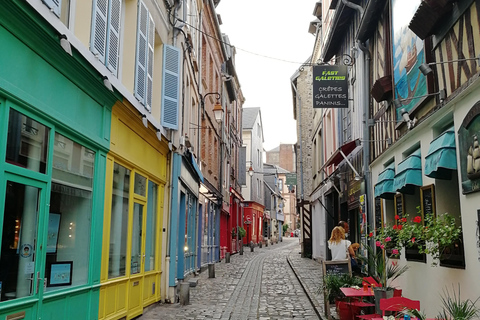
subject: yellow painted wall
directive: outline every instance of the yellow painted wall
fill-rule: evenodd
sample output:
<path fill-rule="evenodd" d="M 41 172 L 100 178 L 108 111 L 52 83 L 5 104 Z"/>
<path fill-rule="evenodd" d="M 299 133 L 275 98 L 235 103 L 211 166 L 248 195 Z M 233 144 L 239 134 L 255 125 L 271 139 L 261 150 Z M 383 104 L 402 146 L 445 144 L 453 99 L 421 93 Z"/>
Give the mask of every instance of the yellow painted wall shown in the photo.
<path fill-rule="evenodd" d="M 142 313 L 143 308 L 161 299 L 160 290 L 161 284 L 162 250 L 165 186 L 167 178 L 167 166 L 168 144 L 166 140 L 159 141 L 153 131 L 144 127 L 139 114 L 130 106 L 119 103 L 112 108 L 111 145 L 111 150 L 107 157 L 106 186 L 104 224 L 104 232 L 102 248 L 102 261 L 99 315 L 99 319 L 105 320 L 125 318 L 130 319 Z M 158 185 L 157 221 L 156 240 L 156 261 L 154 270 L 130 276 L 131 237 L 133 204 L 135 200 L 146 205 L 148 194 L 146 198 L 133 194 L 134 174 L 137 172 L 141 174 Z M 110 243 L 110 234 L 113 170 L 115 162 L 132 170 L 131 181 L 131 193 L 129 197 L 129 218 L 127 246 L 126 276 L 108 280 L 108 266 Z M 144 243 L 141 250 L 145 250 Z"/>
<path fill-rule="evenodd" d="M 85 47 L 90 48 L 91 23 L 92 23 L 92 14 L 93 0 L 82 0 L 80 1 L 75 1 L 76 8 L 73 12 L 75 13 L 74 22 L 74 31 L 75 35 L 82 43 Z"/>

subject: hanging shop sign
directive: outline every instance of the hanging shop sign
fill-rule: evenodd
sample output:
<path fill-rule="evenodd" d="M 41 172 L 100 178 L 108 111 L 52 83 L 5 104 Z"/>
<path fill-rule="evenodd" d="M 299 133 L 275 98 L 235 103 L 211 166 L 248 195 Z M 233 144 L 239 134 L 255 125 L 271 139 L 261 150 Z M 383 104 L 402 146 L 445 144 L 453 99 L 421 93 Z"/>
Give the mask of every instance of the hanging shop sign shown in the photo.
<path fill-rule="evenodd" d="M 335 65 L 333 66 L 329 65 L 313 66 L 313 108 L 348 108 L 348 75 L 347 66 Z"/>

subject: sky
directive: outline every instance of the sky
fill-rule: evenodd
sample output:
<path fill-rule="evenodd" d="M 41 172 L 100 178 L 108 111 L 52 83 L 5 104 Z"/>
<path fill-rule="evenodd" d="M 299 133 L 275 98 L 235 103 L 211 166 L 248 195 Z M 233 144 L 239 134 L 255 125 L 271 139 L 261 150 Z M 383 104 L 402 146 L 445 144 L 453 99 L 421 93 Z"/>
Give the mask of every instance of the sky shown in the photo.
<path fill-rule="evenodd" d="M 308 33 L 309 23 L 317 18 L 312 14 L 317 0 L 221 0 L 216 9 L 222 20 L 221 31 L 228 36 L 232 45 L 236 47 L 236 70 L 243 94 L 245 98 L 244 108 L 260 107 L 262 119 L 264 138 L 264 147 L 267 152 L 283 143 L 290 144 L 296 143 L 296 134 L 295 121 L 293 115 L 293 104 L 290 78 L 309 57 L 313 50 L 315 36 Z"/>

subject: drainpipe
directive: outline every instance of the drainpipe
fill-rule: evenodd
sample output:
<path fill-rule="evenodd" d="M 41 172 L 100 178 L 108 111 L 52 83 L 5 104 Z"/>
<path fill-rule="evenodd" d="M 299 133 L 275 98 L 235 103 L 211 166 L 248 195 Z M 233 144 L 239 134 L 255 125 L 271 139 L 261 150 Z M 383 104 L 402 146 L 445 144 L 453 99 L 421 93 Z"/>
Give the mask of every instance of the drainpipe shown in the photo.
<path fill-rule="evenodd" d="M 301 111 L 302 103 L 300 95 L 299 95 L 294 83 L 291 79 L 291 84 L 294 90 L 295 90 L 296 98 L 298 98 L 299 104 L 297 108 L 298 115 L 297 116 L 299 124 L 300 139 L 299 143 L 300 153 L 300 169 L 301 179 L 300 177 L 301 185 L 300 183 L 301 189 L 301 200 L 305 199 L 304 198 L 304 194 L 303 175 L 303 160 L 302 131 Z"/>
<path fill-rule="evenodd" d="M 369 116 L 369 94 L 370 96 L 369 87 L 369 71 L 371 57 L 368 49 L 365 43 L 358 41 L 358 46 L 364 55 L 364 90 L 363 113 L 363 139 L 365 142 L 363 145 L 363 166 L 365 187 L 366 201 L 366 207 L 368 219 L 369 223 L 373 223 L 374 219 L 373 205 L 371 205 L 373 200 L 370 193 L 371 189 L 371 174 L 369 168 L 370 153 L 369 132 L 368 120 Z M 370 244 L 373 248 L 373 239 L 371 239 Z"/>

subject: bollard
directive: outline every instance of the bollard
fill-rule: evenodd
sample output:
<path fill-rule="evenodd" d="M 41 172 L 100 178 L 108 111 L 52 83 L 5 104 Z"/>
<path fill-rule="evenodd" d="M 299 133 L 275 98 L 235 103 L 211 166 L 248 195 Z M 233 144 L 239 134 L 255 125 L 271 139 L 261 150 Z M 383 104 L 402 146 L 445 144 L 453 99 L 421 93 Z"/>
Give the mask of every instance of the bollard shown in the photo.
<path fill-rule="evenodd" d="M 213 263 L 209 263 L 208 266 L 208 272 L 209 278 L 215 278 L 215 264 Z"/>
<path fill-rule="evenodd" d="M 181 305 L 188 305 L 189 303 L 189 297 L 190 297 L 189 293 L 190 287 L 190 283 L 188 282 L 184 282 L 180 283 L 179 301 Z"/>
<path fill-rule="evenodd" d="M 250 242 L 250 246 L 251 252 L 254 252 L 254 248 L 253 241 L 251 244 Z"/>
<path fill-rule="evenodd" d="M 266 240 L 265 243 L 265 247 L 268 247 L 268 240 Z"/>
<path fill-rule="evenodd" d="M 240 253 L 238 254 L 243 255 L 243 243 L 241 243 L 240 246 Z"/>
<path fill-rule="evenodd" d="M 259 248 L 262 248 L 262 241 L 260 241 L 259 244 Z"/>
<path fill-rule="evenodd" d="M 230 263 L 230 252 L 226 252 L 228 253 L 225 253 L 225 263 Z"/>

